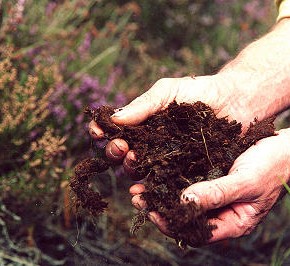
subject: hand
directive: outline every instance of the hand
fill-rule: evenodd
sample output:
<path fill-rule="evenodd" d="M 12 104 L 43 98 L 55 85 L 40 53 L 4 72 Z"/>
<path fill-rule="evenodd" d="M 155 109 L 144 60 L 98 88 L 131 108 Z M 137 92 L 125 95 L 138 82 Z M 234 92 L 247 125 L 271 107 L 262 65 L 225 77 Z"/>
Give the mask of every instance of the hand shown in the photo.
<path fill-rule="evenodd" d="M 244 112 L 239 112 L 240 109 L 234 108 L 235 104 L 242 105 L 243 98 L 236 90 L 234 95 L 229 94 L 230 90 L 224 90 L 228 87 L 225 83 L 225 80 L 218 75 L 212 76 L 191 77 L 179 78 L 172 78 L 162 79 L 156 82 L 151 89 L 114 114 L 112 117 L 112 121 L 117 124 L 135 125 L 145 120 L 157 111 L 164 109 L 174 100 L 178 103 L 184 102 L 191 103 L 201 101 L 211 106 L 219 117 L 227 116 L 231 119 L 235 119 L 240 122 L 246 127 L 254 118 Z M 119 139 L 115 139 L 107 144 L 106 149 L 106 153 L 109 158 L 115 161 L 119 162 L 123 160 L 124 168 L 131 174 L 130 164 L 135 158 L 134 153 L 130 151 L 126 142 Z M 89 127 L 89 131 L 92 137 L 96 139 L 102 138 L 105 134 L 95 121 L 91 121 Z"/>
<path fill-rule="evenodd" d="M 193 200 L 206 211 L 208 210 L 219 209 L 217 217 L 212 219 L 208 221 L 218 227 L 213 231 L 213 236 L 209 242 L 214 242 L 229 238 L 234 238 L 249 234 L 258 224 L 262 219 L 271 209 L 281 194 L 285 190 L 283 186 L 283 182 L 289 182 L 290 178 L 290 129 L 279 131 L 278 135 L 263 139 L 258 142 L 237 158 L 230 170 L 228 175 L 211 181 L 207 181 L 194 184 L 184 190 L 181 196 L 181 203 L 185 204 Z M 139 209 L 146 207 L 146 203 L 140 199 L 140 195 L 144 190 L 144 186 L 140 184 L 136 184 L 130 188 L 130 192 L 133 196 L 132 201 L 133 205 Z M 166 228 L 166 222 L 155 212 L 151 212 L 149 217 L 163 233 L 169 235 Z"/>

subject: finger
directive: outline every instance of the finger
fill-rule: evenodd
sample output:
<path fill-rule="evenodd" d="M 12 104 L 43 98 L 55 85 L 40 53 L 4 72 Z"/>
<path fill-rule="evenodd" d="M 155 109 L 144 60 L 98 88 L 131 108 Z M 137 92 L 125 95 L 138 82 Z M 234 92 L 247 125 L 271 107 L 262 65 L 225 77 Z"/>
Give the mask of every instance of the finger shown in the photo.
<path fill-rule="evenodd" d="M 134 180 L 138 180 L 138 179 L 135 175 L 134 164 L 136 160 L 136 157 L 133 151 L 131 150 L 129 150 L 125 157 L 123 162 L 123 166 L 125 171 L 128 175 L 128 176 Z"/>
<path fill-rule="evenodd" d="M 141 198 L 141 194 L 137 194 L 133 196 L 131 202 L 134 207 L 139 210 L 143 210 L 143 209 L 147 208 L 147 206 L 146 201 Z"/>
<path fill-rule="evenodd" d="M 143 193 L 145 190 L 145 186 L 142 184 L 134 184 L 136 185 L 132 185 L 129 190 L 129 192 L 132 196 Z"/>
<path fill-rule="evenodd" d="M 148 217 L 151 222 L 156 225 L 159 230 L 166 235 L 170 236 L 168 229 L 167 231 L 166 220 L 163 218 L 162 218 L 158 212 L 153 211 L 148 213 Z M 143 210 L 147 208 L 147 206 L 146 202 L 142 199 L 140 194 L 139 194 L 132 196 L 132 203 L 135 208 L 139 210 Z"/>
<path fill-rule="evenodd" d="M 164 234 L 171 237 L 171 236 L 168 230 L 167 229 L 167 224 L 165 219 L 161 217 L 159 213 L 154 211 L 155 212 L 150 212 L 148 215 L 149 220 L 154 224 L 155 224 L 160 231 Z"/>
<path fill-rule="evenodd" d="M 179 82 L 178 79 L 161 79 L 154 84 L 149 90 L 134 100 L 128 105 L 122 108 L 111 117 L 113 122 L 118 124 L 135 125 L 145 120 L 152 115 L 158 111 L 168 106 L 168 104 L 174 100 L 176 96 L 176 92 L 177 86 L 175 86 L 175 83 Z"/>
<path fill-rule="evenodd" d="M 125 140 L 121 139 L 115 139 L 111 141 L 106 145 L 106 155 L 108 158 L 117 162 L 122 160 L 126 155 L 129 150 L 129 148 L 128 144 Z"/>
<path fill-rule="evenodd" d="M 97 139 L 102 139 L 104 136 L 104 131 L 100 128 L 96 122 L 92 120 L 89 124 L 89 134 L 90 134 L 92 138 Z"/>
<path fill-rule="evenodd" d="M 131 186 L 129 190 L 130 194 L 134 197 L 132 197 L 132 202 L 133 206 L 139 210 L 141 210 L 147 208 L 147 204 L 146 203 L 141 197 L 141 192 L 142 194 L 145 190 L 145 186 L 142 184 L 136 184 L 132 186 Z M 163 233 L 169 236 L 170 236 L 166 226 L 166 222 L 164 218 L 162 218 L 158 212 L 149 212 L 148 215 L 149 220 L 158 227 L 159 230 Z"/>
<path fill-rule="evenodd" d="M 199 182 L 192 185 L 187 188 L 182 192 L 181 199 L 181 203 L 195 202 L 199 206 L 205 210 L 209 210 L 219 208 L 229 204 L 243 198 L 244 195 L 249 194 L 249 189 L 250 182 L 246 179 L 238 172 L 210 181 Z"/>
<path fill-rule="evenodd" d="M 232 208 L 226 208 L 219 214 L 217 218 L 210 219 L 208 222 L 218 227 L 212 231 L 213 235 L 209 241 L 210 243 L 219 241 L 230 238 L 235 238 L 246 235 L 250 234 L 254 229 L 257 225 L 259 221 L 262 217 L 256 214 L 255 210 L 252 206 L 247 203 L 236 203 L 238 204 L 233 204 Z"/>

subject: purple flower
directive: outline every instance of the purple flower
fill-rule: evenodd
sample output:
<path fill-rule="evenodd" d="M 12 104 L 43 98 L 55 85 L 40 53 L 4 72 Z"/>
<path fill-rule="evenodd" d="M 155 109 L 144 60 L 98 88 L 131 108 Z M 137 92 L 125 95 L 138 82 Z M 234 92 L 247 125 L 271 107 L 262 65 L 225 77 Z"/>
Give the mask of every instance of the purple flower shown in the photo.
<path fill-rule="evenodd" d="M 72 102 L 74 106 L 78 109 L 81 109 L 83 106 L 83 104 L 81 100 L 79 99 L 73 99 L 73 102 Z"/>
<path fill-rule="evenodd" d="M 253 19 L 257 21 L 263 20 L 266 16 L 269 9 L 269 4 L 265 3 L 265 1 L 264 0 L 262 4 L 261 1 L 257 0 L 253 0 L 248 2 L 244 5 L 244 11 Z"/>
<path fill-rule="evenodd" d="M 46 16 L 51 16 L 53 13 L 57 5 L 57 3 L 55 2 L 50 1 L 47 5 L 45 11 Z"/>
<path fill-rule="evenodd" d="M 30 57 L 35 57 L 40 54 L 40 53 L 42 49 L 43 48 L 39 46 L 28 50 L 26 53 L 27 56 Z"/>
<path fill-rule="evenodd" d="M 78 48 L 78 51 L 80 54 L 81 55 L 85 53 L 87 53 L 91 46 L 92 37 L 90 33 L 86 33 L 83 41 Z"/>
<path fill-rule="evenodd" d="M 126 104 L 127 100 L 126 95 L 125 97 L 124 93 L 120 92 L 117 92 L 114 98 L 114 102 L 117 107 L 118 107 L 122 106 Z"/>
<path fill-rule="evenodd" d="M 104 87 L 104 92 L 109 93 L 109 92 L 113 90 L 112 89 L 118 76 L 120 76 L 121 72 L 121 68 L 115 68 L 110 74 L 106 83 Z"/>
<path fill-rule="evenodd" d="M 57 105 L 60 100 L 60 98 L 64 95 L 69 94 L 69 89 L 67 85 L 63 83 L 58 83 L 58 85 L 57 83 L 54 91 L 50 98 L 50 102 L 53 106 L 55 104 Z"/>
<path fill-rule="evenodd" d="M 113 90 L 116 80 L 121 72 L 121 68 L 115 68 L 110 74 L 105 84 L 103 86 L 97 77 L 94 77 L 87 74 L 83 75 L 80 79 L 80 83 L 70 87 L 63 83 L 57 84 L 54 92 L 50 99 L 50 103 L 49 108 L 64 132 L 70 133 L 74 130 L 74 137 L 78 139 L 83 137 L 83 129 L 84 131 L 83 123 L 85 119 L 83 110 L 86 105 L 95 108 L 108 104 L 110 99 L 111 104 L 122 106 L 127 101 L 123 92 L 117 92 Z"/>
<path fill-rule="evenodd" d="M 82 79 L 82 82 L 80 88 L 80 92 L 82 92 L 83 93 L 88 91 L 88 89 L 92 89 L 97 90 L 101 87 L 100 86 L 98 78 L 94 78 L 88 75 L 84 75 Z"/>
<path fill-rule="evenodd" d="M 84 118 L 84 117 L 83 113 L 80 113 L 76 116 L 75 121 L 77 124 L 81 124 L 83 122 Z"/>
<path fill-rule="evenodd" d="M 40 130 L 38 129 L 33 129 L 35 130 L 31 130 L 29 134 L 29 138 L 30 140 L 34 140 L 38 135 L 40 132 Z"/>
<path fill-rule="evenodd" d="M 51 105 L 50 103 L 49 107 L 51 111 L 51 112 L 55 117 L 58 122 L 62 123 L 65 118 L 67 114 L 67 110 L 61 105 Z"/>

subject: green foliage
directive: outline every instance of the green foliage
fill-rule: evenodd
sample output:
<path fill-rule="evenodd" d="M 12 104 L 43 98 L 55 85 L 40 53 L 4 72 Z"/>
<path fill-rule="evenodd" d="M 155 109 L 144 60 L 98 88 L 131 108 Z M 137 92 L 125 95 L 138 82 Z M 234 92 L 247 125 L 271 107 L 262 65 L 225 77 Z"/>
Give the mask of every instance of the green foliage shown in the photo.
<path fill-rule="evenodd" d="M 283 184 L 288 193 L 290 194 L 290 189 L 289 185 L 285 182 L 283 182 Z"/>
<path fill-rule="evenodd" d="M 274 23 L 274 8 L 272 0 L 262 1 L 241 1 L 237 0 L 229 2 L 221 0 L 210 1 L 168 0 L 141 0 L 132 2 L 139 7 L 139 12 L 135 12 L 130 21 L 135 24 L 137 28 L 136 35 L 132 41 L 129 54 L 130 64 L 125 64 L 126 83 L 120 85 L 134 89 L 146 88 L 159 78 L 167 76 L 180 76 L 192 74 L 211 74 L 215 72 L 249 42 L 266 31 Z M 133 4 L 129 1 L 111 1 L 116 6 Z"/>
<path fill-rule="evenodd" d="M 287 235 L 287 227 L 285 231 L 285 232 L 282 233 L 275 246 L 271 259 L 271 266 L 281 266 L 285 265 L 286 261 L 289 261 L 290 255 L 290 249 L 288 246 L 282 245 L 283 238 Z M 284 207 L 286 211 L 287 209 L 288 215 L 289 218 L 290 214 L 290 190 L 288 190 L 289 187 L 286 183 L 286 187 L 288 191 L 289 195 L 285 197 L 284 202 Z"/>

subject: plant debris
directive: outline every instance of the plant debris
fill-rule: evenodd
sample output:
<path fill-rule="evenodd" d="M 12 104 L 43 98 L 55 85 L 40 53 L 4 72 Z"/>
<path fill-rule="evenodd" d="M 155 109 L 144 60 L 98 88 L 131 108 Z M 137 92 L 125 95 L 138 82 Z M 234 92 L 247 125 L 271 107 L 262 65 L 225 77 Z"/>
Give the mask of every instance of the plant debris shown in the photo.
<path fill-rule="evenodd" d="M 142 210 L 133 220 L 132 231 L 134 232 L 146 222 L 146 212 L 156 211 L 167 220 L 167 228 L 180 247 L 204 245 L 212 235 L 213 225 L 208 223 L 208 217 L 213 217 L 215 212 L 205 212 L 196 206 L 194 202 L 185 205 L 180 203 L 180 195 L 186 187 L 197 182 L 215 179 L 227 174 L 237 157 L 260 139 L 274 135 L 273 117 L 260 121 L 255 120 L 249 127 L 246 133 L 241 137 L 241 123 L 230 121 L 225 117 L 217 118 L 212 109 L 207 105 L 199 101 L 193 104 L 184 103 L 178 104 L 174 102 L 169 105 L 167 109 L 160 111 L 138 126 L 122 126 L 112 123 L 110 117 L 114 112 L 113 107 L 103 106 L 97 109 L 87 109 L 86 113 L 90 114 L 91 118 L 101 126 L 107 139 L 121 138 L 127 141 L 130 147 L 136 154 L 135 172 L 139 179 L 143 179 L 146 190 L 142 195 L 147 204 L 146 210 Z M 75 192 L 78 204 L 89 211 L 93 215 L 98 215 L 108 206 L 99 193 L 89 187 L 90 179 L 109 168 L 112 164 L 106 157 L 85 159 L 76 166 L 75 175 L 71 182 L 71 188 Z"/>

